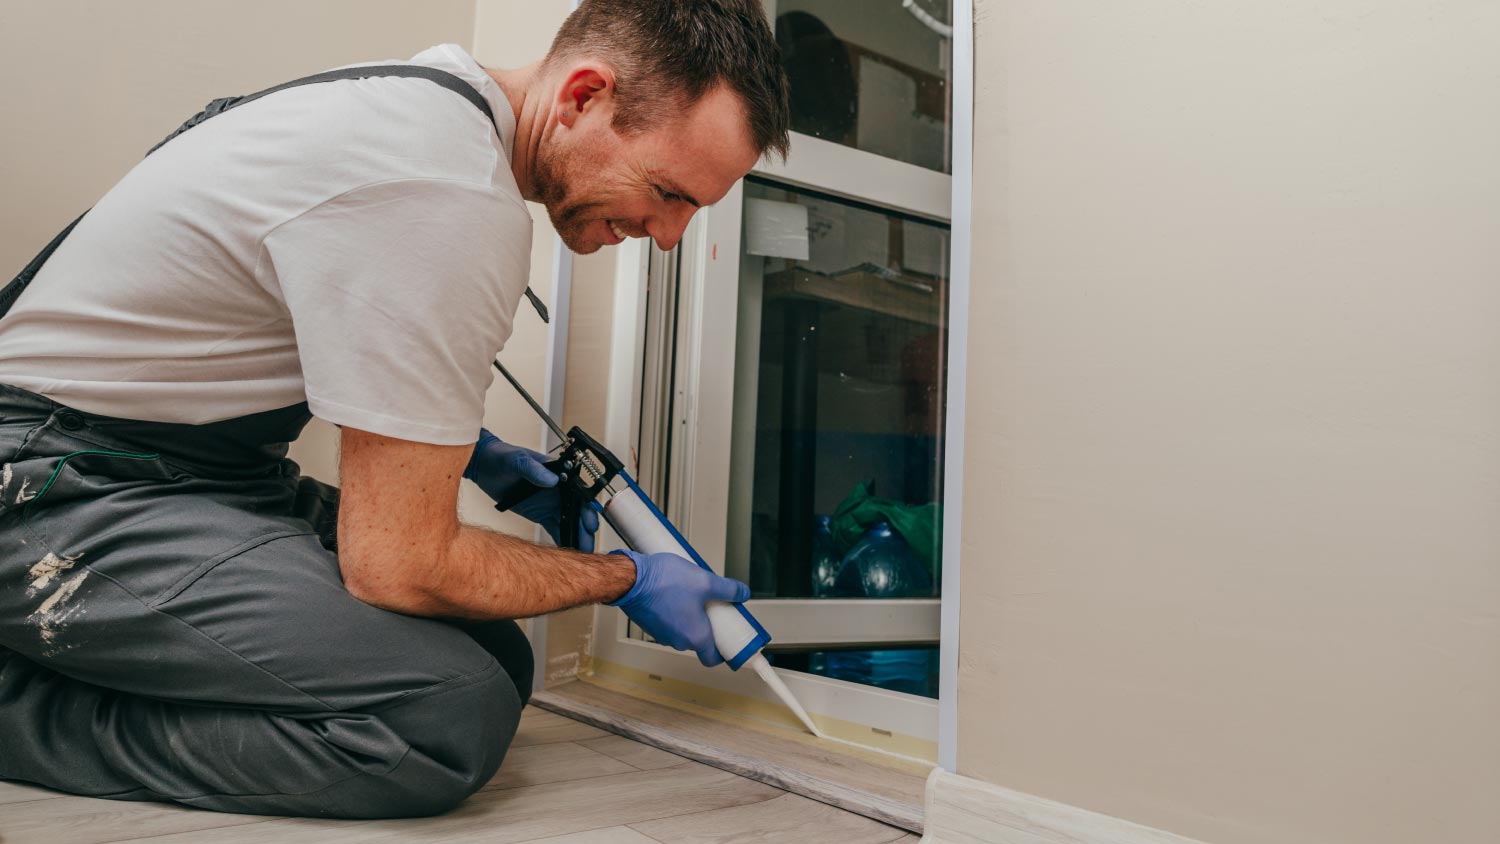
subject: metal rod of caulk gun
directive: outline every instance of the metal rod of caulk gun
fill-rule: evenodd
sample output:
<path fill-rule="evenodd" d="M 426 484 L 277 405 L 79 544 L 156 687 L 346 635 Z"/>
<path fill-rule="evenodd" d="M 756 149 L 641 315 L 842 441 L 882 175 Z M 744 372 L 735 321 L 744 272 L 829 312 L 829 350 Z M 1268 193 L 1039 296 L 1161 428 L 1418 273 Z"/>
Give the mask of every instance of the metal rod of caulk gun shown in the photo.
<path fill-rule="evenodd" d="M 554 420 L 550 416 L 509 371 L 497 359 L 493 359 L 492 364 L 506 379 L 539 416 L 560 441 L 566 441 L 567 437 L 560 425 Z"/>

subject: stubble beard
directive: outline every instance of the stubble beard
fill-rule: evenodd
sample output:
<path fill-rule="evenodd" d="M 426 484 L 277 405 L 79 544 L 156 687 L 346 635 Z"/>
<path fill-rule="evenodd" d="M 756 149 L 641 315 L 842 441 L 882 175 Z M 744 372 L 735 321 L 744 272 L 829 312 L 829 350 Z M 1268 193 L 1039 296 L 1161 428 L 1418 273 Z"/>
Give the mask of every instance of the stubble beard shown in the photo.
<path fill-rule="evenodd" d="M 562 156 L 544 150 L 539 155 L 533 170 L 533 187 L 539 200 L 545 207 L 554 228 L 568 249 L 577 254 L 590 254 L 601 248 L 602 243 L 586 238 L 586 229 L 591 221 L 582 218 L 585 213 L 598 207 L 598 203 L 576 202 L 569 204 L 567 195 L 568 191 L 562 174 L 567 168 L 567 162 L 559 160 Z"/>

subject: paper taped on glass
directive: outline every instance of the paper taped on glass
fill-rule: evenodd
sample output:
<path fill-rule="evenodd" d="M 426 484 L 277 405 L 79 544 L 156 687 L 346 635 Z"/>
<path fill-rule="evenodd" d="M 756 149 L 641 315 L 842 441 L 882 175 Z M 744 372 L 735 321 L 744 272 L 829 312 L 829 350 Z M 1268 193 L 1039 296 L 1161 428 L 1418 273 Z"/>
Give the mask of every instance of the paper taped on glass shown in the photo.
<path fill-rule="evenodd" d="M 746 250 L 747 254 L 806 261 L 809 257 L 808 209 L 801 204 L 758 198 L 746 198 L 744 210 L 746 237 Z"/>

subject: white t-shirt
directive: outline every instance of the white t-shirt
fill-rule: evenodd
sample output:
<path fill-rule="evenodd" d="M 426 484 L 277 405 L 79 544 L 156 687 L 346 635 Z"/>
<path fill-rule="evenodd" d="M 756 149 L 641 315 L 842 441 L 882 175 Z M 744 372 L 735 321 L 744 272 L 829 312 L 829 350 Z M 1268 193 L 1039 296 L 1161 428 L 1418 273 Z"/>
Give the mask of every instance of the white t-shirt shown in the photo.
<path fill-rule="evenodd" d="M 490 104 L 502 135 L 470 101 L 426 79 L 387 77 L 326 82 L 284 90 L 209 119 L 144 158 L 88 213 L 0 324 L 0 380 L 87 412 L 148 421 L 208 423 L 308 401 L 312 413 L 328 421 L 396 438 L 456 446 L 476 441 L 493 359 L 508 338 L 528 274 L 532 223 L 509 167 L 516 122 L 504 94 L 471 56 L 455 45 L 441 45 L 420 53 L 410 61 L 451 72 L 474 86 Z"/>

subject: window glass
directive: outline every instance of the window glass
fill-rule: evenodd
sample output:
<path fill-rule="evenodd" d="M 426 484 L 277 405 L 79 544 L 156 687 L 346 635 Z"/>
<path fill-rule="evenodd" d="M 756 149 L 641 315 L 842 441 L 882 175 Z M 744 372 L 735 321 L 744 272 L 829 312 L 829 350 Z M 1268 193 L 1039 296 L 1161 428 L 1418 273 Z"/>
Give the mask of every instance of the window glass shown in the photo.
<path fill-rule="evenodd" d="M 737 355 L 735 424 L 753 426 L 753 435 L 736 437 L 733 474 L 740 478 L 740 494 L 730 496 L 729 573 L 746 578 L 757 598 L 866 599 L 934 598 L 940 595 L 941 498 L 946 365 L 948 230 L 943 226 L 752 178 L 745 185 L 740 327 L 754 335 L 753 352 Z M 845 652 L 772 653 L 776 665 L 935 697 L 933 650 L 870 650 L 880 642 L 850 642 Z"/>
<path fill-rule="evenodd" d="M 877 650 L 851 649 L 805 653 L 771 651 L 766 657 L 774 666 L 936 699 L 939 686 L 939 648 L 881 649 Z"/>
<path fill-rule="evenodd" d="M 951 0 L 917 0 L 909 10 L 898 0 L 767 0 L 791 89 L 791 127 L 794 131 L 946 173 L 950 171 L 950 75 L 951 35 L 944 33 L 951 19 Z"/>

